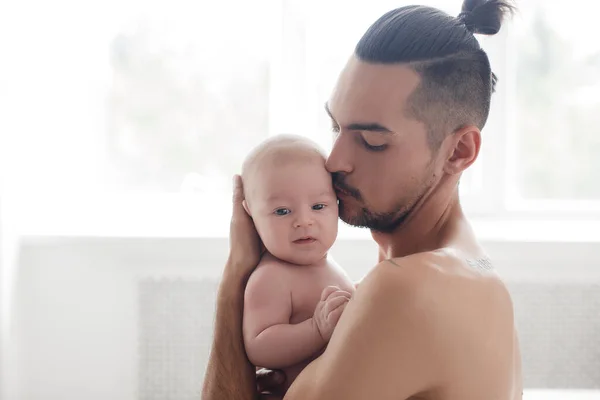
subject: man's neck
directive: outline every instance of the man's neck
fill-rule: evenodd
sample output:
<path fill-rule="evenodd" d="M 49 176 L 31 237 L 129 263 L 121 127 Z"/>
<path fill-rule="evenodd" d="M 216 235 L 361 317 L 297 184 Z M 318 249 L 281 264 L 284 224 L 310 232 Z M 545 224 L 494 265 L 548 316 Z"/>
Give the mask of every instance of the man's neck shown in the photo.
<path fill-rule="evenodd" d="M 439 249 L 447 245 L 459 222 L 463 220 L 464 216 L 458 200 L 458 188 L 454 190 L 448 190 L 444 196 L 443 190 L 439 193 L 430 193 L 427 199 L 416 205 L 414 209 L 401 226 L 391 233 L 381 233 L 372 231 L 372 236 L 379 246 L 381 255 L 386 258 L 402 257 L 412 254 Z"/>

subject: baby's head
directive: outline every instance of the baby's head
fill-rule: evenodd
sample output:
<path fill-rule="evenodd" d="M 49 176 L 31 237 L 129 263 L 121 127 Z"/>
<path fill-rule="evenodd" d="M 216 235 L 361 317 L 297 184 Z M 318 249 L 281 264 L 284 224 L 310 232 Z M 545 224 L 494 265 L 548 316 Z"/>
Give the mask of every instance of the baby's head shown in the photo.
<path fill-rule="evenodd" d="M 294 264 L 305 265 L 313 264 L 324 257 L 336 239 L 338 226 L 338 210 L 336 194 L 333 189 L 331 176 L 325 168 L 325 156 L 322 150 L 314 143 L 303 137 L 291 135 L 279 135 L 265 141 L 252 151 L 245 161 L 242 170 L 245 198 L 244 207 L 253 220 L 266 249 L 277 258 Z"/>

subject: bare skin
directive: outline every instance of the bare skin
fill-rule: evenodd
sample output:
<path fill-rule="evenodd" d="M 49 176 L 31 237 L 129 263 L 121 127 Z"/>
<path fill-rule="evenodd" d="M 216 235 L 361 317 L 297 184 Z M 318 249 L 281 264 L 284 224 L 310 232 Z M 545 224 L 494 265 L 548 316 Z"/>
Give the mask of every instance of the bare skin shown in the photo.
<path fill-rule="evenodd" d="M 421 78 L 410 68 L 400 65 L 374 65 L 350 59 L 327 106 L 335 129 L 339 133 L 327 163 L 328 169 L 343 175 L 340 191 L 340 218 L 357 222 L 363 209 L 408 211 L 402 223 L 391 232 L 374 232 L 373 237 L 378 244 L 383 261 L 373 268 L 360 285 L 341 318 L 325 353 L 306 368 L 286 394 L 286 399 L 416 399 L 439 400 L 490 399 L 507 400 L 520 399 L 522 395 L 520 356 L 510 295 L 496 274 L 489 270 L 490 263 L 475 237 L 460 207 L 457 184 L 461 172 L 475 161 L 480 148 L 480 130 L 474 126 L 466 126 L 448 136 L 435 153 L 428 147 L 424 125 L 399 113 L 392 108 L 408 102 L 410 94 L 418 87 Z M 353 148 L 356 136 L 371 145 L 386 146 L 386 154 L 373 155 Z M 384 133 L 352 128 L 365 122 L 378 124 L 388 130 Z M 348 194 L 350 188 L 360 190 L 360 199 Z M 379 170 L 379 180 L 367 179 Z"/>
<path fill-rule="evenodd" d="M 324 353 L 303 370 L 286 393 L 284 399 L 334 399 L 517 400 L 522 398 L 521 359 L 510 296 L 475 237 L 460 207 L 458 192 L 458 182 L 462 172 L 476 160 L 480 148 L 481 134 L 478 126 L 466 125 L 448 134 L 438 149 L 429 148 L 426 125 L 401 113 L 420 82 L 420 76 L 408 66 L 371 64 L 351 58 L 341 76 L 327 105 L 336 137 L 326 167 L 334 176 L 341 220 L 357 225 L 389 223 L 384 228 L 372 230 L 374 240 L 378 243 L 381 262 L 366 275 L 344 311 Z M 241 362 L 239 357 L 231 354 L 230 363 Z M 250 249 L 240 244 L 236 252 Z"/>
<path fill-rule="evenodd" d="M 328 251 L 336 238 L 338 221 L 337 202 L 330 175 L 325 168 L 325 158 L 311 142 L 294 136 L 280 135 L 261 144 L 244 163 L 244 182 L 249 194 L 244 204 L 245 211 L 252 217 L 267 251 L 250 277 L 245 290 L 243 322 L 244 345 L 250 362 L 261 367 L 284 370 L 286 378 L 285 390 L 305 366 L 323 351 L 354 289 L 353 285 L 343 270 L 328 257 Z"/>
<path fill-rule="evenodd" d="M 494 271 L 488 270 L 488 263 L 482 262 L 478 268 L 473 261 L 485 259 L 485 254 L 478 248 L 468 227 L 464 226 L 449 233 L 450 242 L 439 249 L 386 260 L 378 264 L 364 279 L 343 314 L 324 354 L 306 368 L 286 394 L 285 399 L 426 399 L 430 400 L 497 399 L 522 399 L 522 390 L 519 347 L 513 323 L 512 305 L 507 290 Z"/>
<path fill-rule="evenodd" d="M 324 259 L 319 263 L 308 267 L 285 263 L 268 255 L 252 275 L 246 290 L 244 314 L 244 331 L 245 347 L 250 361 L 257 366 L 283 370 L 287 378 L 284 389 L 288 388 L 298 375 L 311 361 L 322 353 L 345 306 L 354 289 L 353 285 L 341 268 L 331 260 Z M 320 332 L 319 324 L 323 327 L 323 333 Z M 324 307 L 332 308 L 324 311 Z M 329 325 L 322 320 L 327 319 Z M 325 288 L 330 289 L 324 293 Z M 321 318 L 322 313 L 326 314 Z"/>

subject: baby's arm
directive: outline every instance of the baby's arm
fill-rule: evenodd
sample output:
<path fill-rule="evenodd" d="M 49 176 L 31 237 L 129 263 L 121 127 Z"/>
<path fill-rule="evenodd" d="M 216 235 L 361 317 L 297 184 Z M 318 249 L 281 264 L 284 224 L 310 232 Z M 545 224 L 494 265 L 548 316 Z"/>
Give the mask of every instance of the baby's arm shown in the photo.
<path fill-rule="evenodd" d="M 307 359 L 324 347 L 326 343 L 319 331 L 317 324 L 313 318 L 308 319 L 298 324 L 289 324 L 292 312 L 291 293 L 291 282 L 284 269 L 275 264 L 261 265 L 250 277 L 245 292 L 243 325 L 244 341 L 247 355 L 252 364 L 263 367 L 274 369 L 279 369 L 291 366 Z"/>

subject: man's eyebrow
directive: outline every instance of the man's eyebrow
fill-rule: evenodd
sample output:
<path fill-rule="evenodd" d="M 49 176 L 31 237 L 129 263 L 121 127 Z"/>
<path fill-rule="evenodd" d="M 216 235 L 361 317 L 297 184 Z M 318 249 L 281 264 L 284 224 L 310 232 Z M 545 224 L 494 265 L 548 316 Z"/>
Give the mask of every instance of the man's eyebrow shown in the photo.
<path fill-rule="evenodd" d="M 345 129 L 355 131 L 366 131 L 377 132 L 385 134 L 390 134 L 394 132 L 379 123 L 369 122 L 356 122 L 345 126 Z M 335 119 L 332 114 L 327 103 L 325 103 L 325 110 L 331 119 L 331 120 L 335 122 Z"/>

